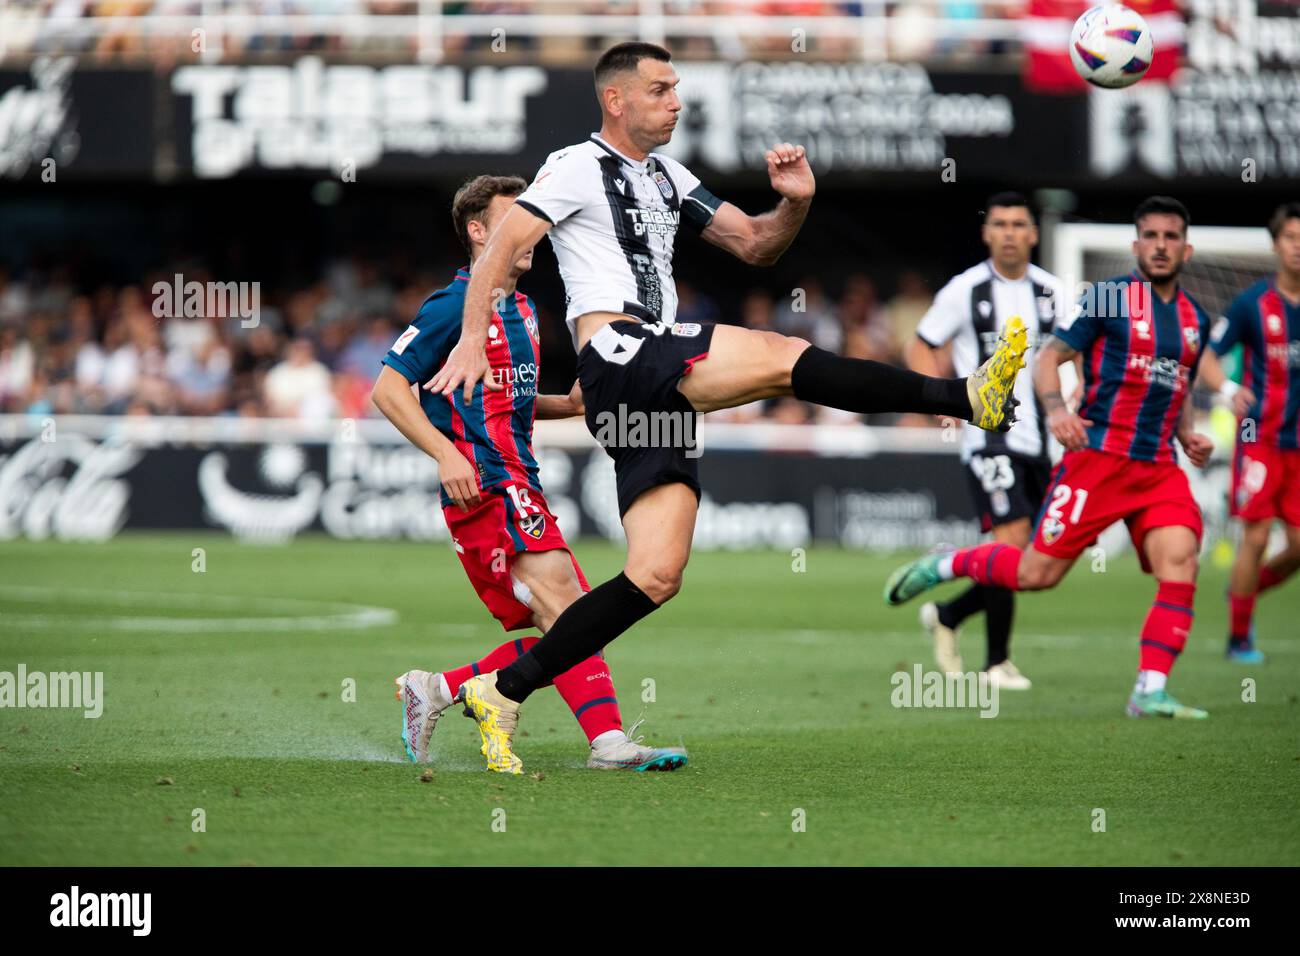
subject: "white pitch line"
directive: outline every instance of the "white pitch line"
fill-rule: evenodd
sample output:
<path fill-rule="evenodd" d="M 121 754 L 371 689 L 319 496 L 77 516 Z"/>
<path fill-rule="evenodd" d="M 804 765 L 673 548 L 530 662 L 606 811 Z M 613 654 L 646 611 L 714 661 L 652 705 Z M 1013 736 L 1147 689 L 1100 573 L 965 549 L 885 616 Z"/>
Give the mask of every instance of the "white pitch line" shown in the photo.
<path fill-rule="evenodd" d="M 79 599 L 124 607 L 160 606 L 181 609 L 208 609 L 237 608 L 245 612 L 258 610 L 291 615 L 285 616 L 219 618 L 151 616 L 87 617 L 75 614 L 15 615 L 0 612 L 0 621 L 8 627 L 47 629 L 71 625 L 112 631 L 188 633 L 349 630 L 386 626 L 398 622 L 399 616 L 394 609 L 345 603 L 274 597 L 220 595 L 200 593 L 146 592 L 35 586 L 0 586 L 0 600 L 31 603 L 61 598 Z"/>

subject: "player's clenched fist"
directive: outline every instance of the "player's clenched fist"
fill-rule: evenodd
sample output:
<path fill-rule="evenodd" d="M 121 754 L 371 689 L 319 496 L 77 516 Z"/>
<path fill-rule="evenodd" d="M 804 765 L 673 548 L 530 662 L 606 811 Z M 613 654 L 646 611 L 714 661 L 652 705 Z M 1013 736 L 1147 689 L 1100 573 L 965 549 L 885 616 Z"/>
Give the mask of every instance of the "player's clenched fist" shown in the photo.
<path fill-rule="evenodd" d="M 474 344 L 463 338 L 449 354 L 445 363 L 435 376 L 423 386 L 427 391 L 449 397 L 458 386 L 463 386 L 463 396 L 466 404 L 471 403 L 475 386 L 481 381 L 487 391 L 499 391 L 504 387 L 494 376 L 482 343 Z"/>
<path fill-rule="evenodd" d="M 1239 387 L 1234 393 L 1232 397 L 1232 408 L 1235 416 L 1239 419 L 1247 417 L 1249 411 L 1256 401 L 1256 396 L 1249 388 L 1243 387 Z"/>
<path fill-rule="evenodd" d="M 1086 429 L 1092 426 L 1094 422 L 1082 418 L 1064 407 L 1058 407 L 1048 415 L 1048 425 L 1054 437 L 1070 452 L 1087 447 L 1087 438 Z"/>
<path fill-rule="evenodd" d="M 803 146 L 797 146 L 787 143 L 778 144 L 766 151 L 765 156 L 771 185 L 776 192 L 788 200 L 798 202 L 809 202 L 815 193 L 815 180 Z"/>
<path fill-rule="evenodd" d="M 476 472 L 474 468 L 460 452 L 454 448 L 450 448 L 437 458 L 439 480 L 446 493 L 463 513 L 480 503 L 480 496 Z"/>
<path fill-rule="evenodd" d="M 1214 446 L 1212 441 L 1206 436 L 1193 431 L 1187 431 L 1178 433 L 1178 439 L 1189 459 L 1193 465 L 1199 468 L 1204 468 L 1212 454 Z"/>

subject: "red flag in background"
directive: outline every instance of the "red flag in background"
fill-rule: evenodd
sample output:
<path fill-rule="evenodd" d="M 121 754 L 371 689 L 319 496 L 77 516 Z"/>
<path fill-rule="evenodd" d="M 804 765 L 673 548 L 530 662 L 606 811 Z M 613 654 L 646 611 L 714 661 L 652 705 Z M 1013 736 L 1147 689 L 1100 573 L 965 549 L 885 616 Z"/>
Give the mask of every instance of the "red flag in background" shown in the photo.
<path fill-rule="evenodd" d="M 1085 0 L 1028 0 L 1022 24 L 1022 35 L 1025 55 L 1023 80 L 1027 90 L 1044 93 L 1077 93 L 1088 89 L 1088 84 L 1075 71 L 1069 53 L 1069 35 L 1076 19 L 1098 3 Z M 1128 0 L 1125 5 L 1142 15 L 1150 26 L 1155 49 L 1153 63 L 1143 82 L 1167 80 L 1180 65 L 1185 33 L 1185 23 L 1176 0 Z"/>

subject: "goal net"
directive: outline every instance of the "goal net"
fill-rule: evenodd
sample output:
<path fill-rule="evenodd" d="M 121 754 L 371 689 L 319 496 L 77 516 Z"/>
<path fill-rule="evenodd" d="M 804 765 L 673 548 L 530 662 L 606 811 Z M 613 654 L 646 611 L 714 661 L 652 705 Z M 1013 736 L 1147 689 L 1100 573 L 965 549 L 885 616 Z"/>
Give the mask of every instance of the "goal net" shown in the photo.
<path fill-rule="evenodd" d="M 1276 269 L 1270 237 L 1266 229 L 1192 225 L 1188 237 L 1195 254 L 1180 276 L 1180 283 L 1217 322 L 1238 292 Z M 1059 223 L 1051 231 L 1047 268 L 1058 276 L 1077 300 L 1082 284 L 1125 275 L 1135 267 L 1131 245 L 1136 233 L 1132 224 Z M 1225 408 L 1210 408 L 1201 395 L 1200 428 L 1214 438 L 1217 450 L 1210 466 L 1203 471 L 1188 467 L 1189 478 L 1205 516 L 1206 544 L 1218 564 L 1230 559 L 1229 533 L 1233 530 L 1227 512 L 1231 460 L 1236 422 Z M 1102 544 L 1109 551 L 1108 542 L 1122 549 L 1125 536 L 1122 526 L 1103 537 Z"/>
<path fill-rule="evenodd" d="M 1188 237 L 1194 252 L 1191 262 L 1184 268 L 1180 282 L 1215 319 L 1222 315 L 1231 301 L 1242 289 L 1275 270 L 1271 240 L 1266 229 L 1192 225 Z M 1062 279 L 1067 289 L 1076 290 L 1079 284 L 1125 275 L 1135 267 L 1131 246 L 1136 233 L 1133 225 L 1061 223 L 1053 229 L 1051 262 L 1048 268 Z"/>

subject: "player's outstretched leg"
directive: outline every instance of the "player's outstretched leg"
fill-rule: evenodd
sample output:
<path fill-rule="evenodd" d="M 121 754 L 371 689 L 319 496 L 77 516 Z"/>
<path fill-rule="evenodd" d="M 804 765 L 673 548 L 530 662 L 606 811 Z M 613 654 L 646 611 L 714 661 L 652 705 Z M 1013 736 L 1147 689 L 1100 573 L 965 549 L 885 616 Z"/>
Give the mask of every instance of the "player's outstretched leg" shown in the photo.
<path fill-rule="evenodd" d="M 1141 631 L 1139 672 L 1127 706 L 1128 716 L 1192 719 L 1205 719 L 1209 714 L 1204 710 L 1182 704 L 1169 693 L 1166 686 L 1170 671 L 1184 647 L 1192 624 L 1199 541 L 1198 532 L 1188 527 L 1171 525 L 1153 528 L 1146 534 L 1141 546 L 1148 566 L 1158 582 L 1157 594 Z"/>
<path fill-rule="evenodd" d="M 1014 382 L 1024 363 L 1028 340 L 1022 321 L 1015 316 L 1006 323 L 994 354 L 967 379 L 936 379 L 882 363 L 836 355 L 797 338 L 731 326 L 715 326 L 707 359 L 694 365 L 691 372 L 680 380 L 678 387 L 697 412 L 707 412 L 788 394 L 815 404 L 863 414 L 916 412 L 967 420 L 987 430 L 1006 431 L 1014 421 Z"/>

